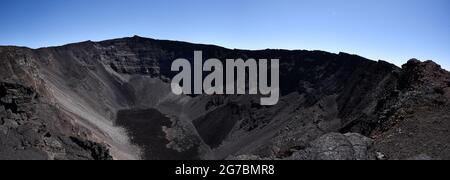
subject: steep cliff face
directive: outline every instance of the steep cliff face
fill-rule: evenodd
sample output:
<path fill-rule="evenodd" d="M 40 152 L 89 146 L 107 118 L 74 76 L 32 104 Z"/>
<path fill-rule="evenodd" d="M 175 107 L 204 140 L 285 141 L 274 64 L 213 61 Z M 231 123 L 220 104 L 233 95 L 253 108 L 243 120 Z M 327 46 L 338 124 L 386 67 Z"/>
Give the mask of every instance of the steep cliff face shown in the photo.
<path fill-rule="evenodd" d="M 227 158 L 304 159 L 375 159 L 377 154 L 384 154 L 391 159 L 403 159 L 425 154 L 432 158 L 449 158 L 448 118 L 449 74 L 434 63 L 411 60 L 402 69 L 383 61 L 376 62 L 354 55 L 344 53 L 336 54 L 318 51 L 263 50 L 259 51 L 232 50 L 214 46 L 133 37 L 99 42 L 86 42 L 57 47 L 32 50 L 26 48 L 0 47 L 0 77 L 3 82 L 20 86 L 30 92 L 34 106 L 48 108 L 32 111 L 27 109 L 23 111 L 39 118 L 46 124 L 45 128 L 58 132 L 50 137 L 57 139 L 66 154 L 61 155 L 45 146 L 32 145 L 30 152 L 39 154 L 39 158 L 76 158 L 67 154 L 77 154 L 77 158 L 96 159 L 109 159 L 109 154 L 116 159 L 223 159 Z M 203 59 L 215 58 L 222 59 L 280 59 L 280 88 L 282 95 L 280 102 L 274 106 L 260 106 L 258 96 L 215 95 L 211 96 L 175 96 L 171 91 L 169 81 L 175 74 L 169 70 L 173 60 L 183 57 L 193 62 L 193 53 L 196 49 L 203 51 Z M 3 129 L 20 134 L 18 129 L 1 123 L 10 116 L 0 112 L 2 119 L 0 125 Z M 2 101 L 1 106 L 10 114 L 15 112 L 9 100 Z M 19 143 L 7 138 L 1 141 L 11 143 L 3 146 L 10 148 Z M 322 152 L 329 147 L 338 147 L 333 153 Z M 2 88 L 0 92 L 2 96 L 9 91 Z M 21 157 L 8 154 L 9 158 L 16 159 Z M 42 141 L 44 145 L 47 134 L 43 133 Z M 28 137 L 42 137 L 36 134 Z M 22 137 L 18 134 L 9 137 Z"/>
<path fill-rule="evenodd" d="M 30 50 L 21 48 L 0 48 L 0 56 L 2 60 L 0 63 L 0 124 L 0 155 L 1 159 L 34 159 L 38 160 L 45 159 L 92 159 L 103 160 L 112 159 L 106 145 L 89 140 L 90 132 L 86 130 L 81 126 L 74 124 L 72 119 L 59 108 L 57 104 L 51 102 L 51 98 L 48 93 L 44 81 L 40 79 L 36 64 L 33 61 Z"/>

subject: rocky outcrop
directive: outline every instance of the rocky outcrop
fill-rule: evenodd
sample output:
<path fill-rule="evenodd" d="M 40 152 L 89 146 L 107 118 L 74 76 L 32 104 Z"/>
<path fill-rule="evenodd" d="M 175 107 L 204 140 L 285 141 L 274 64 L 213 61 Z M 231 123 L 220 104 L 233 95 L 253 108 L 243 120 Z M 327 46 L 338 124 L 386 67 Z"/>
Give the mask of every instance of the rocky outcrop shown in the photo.
<path fill-rule="evenodd" d="M 47 159 L 99 159 L 97 160 L 111 159 L 108 149 L 103 145 L 86 140 L 81 138 L 69 137 L 73 132 L 64 132 L 63 128 L 71 125 L 62 123 L 67 123 L 58 118 L 63 118 L 56 108 L 41 101 L 39 95 L 31 89 L 17 84 L 0 82 L 0 153 L 1 159 L 34 159 L 38 160 Z"/>
<path fill-rule="evenodd" d="M 371 137 L 375 139 L 374 149 L 387 155 L 388 159 L 449 159 L 448 146 L 450 142 L 449 130 L 450 126 L 449 105 L 450 101 L 450 74 L 435 63 L 431 61 L 420 62 L 420 61 L 413 59 L 403 66 L 399 81 L 399 89 L 396 96 L 387 101 L 385 110 L 380 118 L 380 126 L 371 133 Z"/>
<path fill-rule="evenodd" d="M 294 160 L 375 160 L 375 154 L 371 150 L 373 142 L 370 138 L 365 137 L 359 134 L 353 134 L 355 133 L 347 134 L 331 133 L 322 136 L 316 140 L 311 143 L 306 149 L 296 152 L 290 157 L 287 159 Z"/>
<path fill-rule="evenodd" d="M 373 160 L 377 159 L 376 152 L 372 151 L 373 144 L 373 140 L 360 134 L 354 133 L 341 134 L 339 133 L 329 133 L 324 135 L 309 143 L 306 147 L 294 149 L 291 149 L 291 155 L 284 157 L 280 157 L 264 158 L 259 156 L 253 155 L 245 155 L 231 156 L 226 159 L 233 160 Z"/>
<path fill-rule="evenodd" d="M 95 160 L 113 160 L 113 158 L 110 154 L 108 149 L 103 145 L 90 141 L 82 139 L 75 137 L 70 137 L 71 140 L 76 144 L 82 148 L 86 151 L 90 151 L 91 153 L 91 157 Z"/>

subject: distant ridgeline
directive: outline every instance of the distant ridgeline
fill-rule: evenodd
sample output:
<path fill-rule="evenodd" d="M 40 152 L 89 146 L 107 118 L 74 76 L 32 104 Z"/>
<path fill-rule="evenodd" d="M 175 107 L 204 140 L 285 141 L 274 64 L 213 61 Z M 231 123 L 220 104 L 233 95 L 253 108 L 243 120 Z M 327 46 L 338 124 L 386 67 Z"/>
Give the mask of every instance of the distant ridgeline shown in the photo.
<path fill-rule="evenodd" d="M 186 59 L 176 59 L 173 63 L 171 69 L 173 71 L 180 71 L 180 73 L 173 78 L 171 85 L 173 93 L 178 95 L 185 94 L 198 94 L 219 95 L 226 94 L 231 95 L 236 94 L 243 95 L 247 93 L 253 95 L 259 94 L 269 96 L 269 97 L 261 97 L 261 105 L 274 105 L 278 103 L 280 94 L 279 83 L 279 59 L 271 59 L 271 65 L 269 70 L 267 59 L 259 59 L 258 63 L 255 59 L 249 59 L 245 61 L 242 59 L 227 59 L 226 61 L 225 70 L 223 63 L 218 58 L 213 58 L 206 60 L 203 65 L 202 55 L 202 51 L 194 51 L 194 65 L 192 70 L 191 67 L 191 63 Z M 212 72 L 203 79 L 203 71 Z M 270 81 L 268 81 L 268 71 L 271 71 Z M 192 73 L 193 75 L 193 83 L 194 87 L 192 91 Z M 224 71 L 226 79 L 224 83 Z"/>

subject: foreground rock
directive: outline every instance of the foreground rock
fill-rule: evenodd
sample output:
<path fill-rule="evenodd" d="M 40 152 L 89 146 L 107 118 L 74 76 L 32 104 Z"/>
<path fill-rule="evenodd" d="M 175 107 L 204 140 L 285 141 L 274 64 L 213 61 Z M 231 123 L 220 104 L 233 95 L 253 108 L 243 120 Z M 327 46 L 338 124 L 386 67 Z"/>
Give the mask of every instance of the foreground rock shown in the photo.
<path fill-rule="evenodd" d="M 450 159 L 450 130 L 450 74 L 435 63 L 431 61 L 421 62 L 414 59 L 403 66 L 403 73 L 401 77 L 398 95 L 386 103 L 389 108 L 382 116 L 381 120 L 381 125 L 370 134 L 375 140 L 374 149 L 387 155 L 391 159 Z"/>
<path fill-rule="evenodd" d="M 337 133 L 331 133 L 323 136 L 312 142 L 310 146 L 307 148 L 294 153 L 291 157 L 286 159 L 293 160 L 375 160 L 375 154 L 369 150 L 372 146 L 373 142 L 372 140 L 359 134 L 350 133 L 345 135 Z"/>
<path fill-rule="evenodd" d="M 77 160 L 93 159 L 98 160 L 111 160 L 112 158 L 107 147 L 104 145 L 90 141 L 80 137 L 72 137 L 77 135 L 67 129 L 71 126 L 65 122 L 63 115 L 58 112 L 57 108 L 44 103 L 40 100 L 41 97 L 31 89 L 15 84 L 0 82 L 0 158 L 14 160 L 20 159 L 25 160 L 40 160 L 53 159 L 62 160 L 66 159 Z"/>

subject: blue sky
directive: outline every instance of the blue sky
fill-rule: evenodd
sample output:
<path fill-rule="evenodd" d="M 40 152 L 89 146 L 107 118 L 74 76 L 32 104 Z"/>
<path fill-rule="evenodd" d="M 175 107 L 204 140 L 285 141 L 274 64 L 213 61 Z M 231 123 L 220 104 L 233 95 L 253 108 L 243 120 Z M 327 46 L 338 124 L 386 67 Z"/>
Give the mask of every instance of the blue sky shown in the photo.
<path fill-rule="evenodd" d="M 333 52 L 346 52 L 361 55 L 375 60 L 382 59 L 400 65 L 413 57 L 423 60 L 431 59 L 443 65 L 446 69 L 450 69 L 450 0 L 270 0 L 124 0 L 0 0 L 0 45 L 13 45 L 26 46 L 34 48 L 90 40 L 94 41 L 136 35 L 161 39 L 168 39 L 220 45 L 230 48 L 253 49 L 264 49 L 269 48 L 323 50 Z"/>

